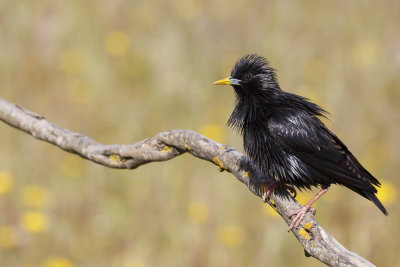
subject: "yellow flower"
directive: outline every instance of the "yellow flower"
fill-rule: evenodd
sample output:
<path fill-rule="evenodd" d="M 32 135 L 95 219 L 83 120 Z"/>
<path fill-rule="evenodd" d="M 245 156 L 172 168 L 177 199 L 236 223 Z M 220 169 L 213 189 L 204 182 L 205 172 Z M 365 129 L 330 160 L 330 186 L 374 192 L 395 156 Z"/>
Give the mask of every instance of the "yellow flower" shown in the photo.
<path fill-rule="evenodd" d="M 187 212 L 188 213 L 188 217 L 193 223 L 200 224 L 204 223 L 208 218 L 209 210 L 207 204 L 203 202 L 199 201 L 194 201 L 189 204 Z"/>
<path fill-rule="evenodd" d="M 116 56 L 121 56 L 125 55 L 128 50 L 130 46 L 130 40 L 127 34 L 124 33 L 119 31 L 114 31 L 109 33 L 108 33 L 106 37 L 105 44 L 106 51 L 111 55 Z"/>
<path fill-rule="evenodd" d="M 44 188 L 36 185 L 32 185 L 24 188 L 21 195 L 21 199 L 23 204 L 29 207 L 41 207 L 47 205 L 50 201 L 50 197 L 51 199 L 50 193 Z"/>
<path fill-rule="evenodd" d="M 220 243 L 228 247 L 233 247 L 238 246 L 242 244 L 245 238 L 245 235 L 242 229 L 235 225 L 223 225 L 218 231 L 218 239 Z"/>
<path fill-rule="evenodd" d="M 36 211 L 27 211 L 22 215 L 21 220 L 21 224 L 24 229 L 32 233 L 39 233 L 44 231 L 47 230 L 48 226 L 48 218 L 46 214 Z"/>
<path fill-rule="evenodd" d="M 209 138 L 218 142 L 224 142 L 225 138 L 225 132 L 221 126 L 216 124 L 208 124 L 206 125 L 205 125 L 199 129 L 199 133 Z"/>
<path fill-rule="evenodd" d="M 378 192 L 377 195 L 378 199 L 380 199 L 383 204 L 390 204 L 394 203 L 397 198 L 397 191 L 395 186 L 390 182 L 386 181 L 382 181 L 381 184 L 381 188 L 378 188 Z"/>
<path fill-rule="evenodd" d="M 10 173 L 6 172 L 0 171 L 0 195 L 5 194 L 12 190 L 14 184 L 13 179 L 13 178 Z"/>
<path fill-rule="evenodd" d="M 72 267 L 74 266 L 70 260 L 66 258 L 62 257 L 55 257 L 47 259 L 45 262 L 44 261 L 43 267 Z"/>
<path fill-rule="evenodd" d="M 86 55 L 81 51 L 76 49 L 72 49 L 64 51 L 60 54 L 59 61 L 60 69 L 67 73 L 72 74 L 80 72 L 83 68 L 86 59 Z"/>
<path fill-rule="evenodd" d="M 7 249 L 11 249 L 17 246 L 17 238 L 16 233 L 14 229 L 8 226 L 1 226 L 0 229 L 0 247 Z"/>

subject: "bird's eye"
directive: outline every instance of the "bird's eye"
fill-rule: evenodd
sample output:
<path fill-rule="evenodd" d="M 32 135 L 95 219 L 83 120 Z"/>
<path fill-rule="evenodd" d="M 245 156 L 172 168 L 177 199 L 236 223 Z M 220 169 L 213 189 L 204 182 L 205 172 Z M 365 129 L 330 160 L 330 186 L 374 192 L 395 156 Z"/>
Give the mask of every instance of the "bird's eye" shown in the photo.
<path fill-rule="evenodd" d="M 244 77 L 245 81 L 248 81 L 253 77 L 251 73 L 246 73 Z"/>

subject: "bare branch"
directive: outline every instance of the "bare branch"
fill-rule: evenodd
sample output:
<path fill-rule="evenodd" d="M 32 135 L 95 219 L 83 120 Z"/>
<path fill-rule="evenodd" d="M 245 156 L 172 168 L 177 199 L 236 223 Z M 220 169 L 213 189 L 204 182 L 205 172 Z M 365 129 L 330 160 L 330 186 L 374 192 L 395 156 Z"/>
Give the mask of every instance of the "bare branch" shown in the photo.
<path fill-rule="evenodd" d="M 190 130 L 174 130 L 160 133 L 153 137 L 130 145 L 103 145 L 84 135 L 61 128 L 47 120 L 43 117 L 0 98 L 0 120 L 39 139 L 55 145 L 69 152 L 75 153 L 87 159 L 108 167 L 123 169 L 133 169 L 147 163 L 158 161 L 166 161 L 184 153 L 189 153 L 198 158 L 211 162 L 219 167 L 220 171 L 229 171 L 239 180 L 247 186 L 251 192 L 260 197 L 264 189 L 262 181 L 263 177 L 259 169 L 248 158 L 231 147 L 218 143 Z M 330 266 L 375 266 L 355 253 L 348 251 L 319 225 L 310 212 L 303 218 L 303 225 L 293 230 L 295 236 L 304 248 L 307 256 L 311 256 Z M 276 190 L 268 203 L 278 212 L 288 225 L 290 224 L 289 214 L 301 207 L 286 191 Z"/>

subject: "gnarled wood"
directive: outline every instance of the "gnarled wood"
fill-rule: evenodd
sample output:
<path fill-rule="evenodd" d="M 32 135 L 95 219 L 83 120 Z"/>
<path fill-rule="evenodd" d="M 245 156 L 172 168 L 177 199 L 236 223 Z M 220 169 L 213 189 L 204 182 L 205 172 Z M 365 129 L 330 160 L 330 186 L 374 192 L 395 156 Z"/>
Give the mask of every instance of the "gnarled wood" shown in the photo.
<path fill-rule="evenodd" d="M 189 153 L 198 158 L 211 162 L 219 167 L 221 171 L 225 170 L 230 172 L 248 187 L 251 192 L 261 198 L 263 190 L 263 177 L 259 169 L 248 158 L 231 147 L 216 142 L 190 130 L 172 130 L 168 132 L 163 132 L 134 144 L 124 145 L 104 145 L 84 135 L 62 128 L 48 121 L 43 117 L 0 98 L 0 119 L 6 123 L 33 136 L 38 139 L 51 143 L 65 150 L 79 155 L 87 159 L 111 168 L 128 169 L 133 169 L 150 162 L 169 160 L 184 153 Z M 364 258 L 346 249 L 321 227 L 309 212 L 305 217 L 300 227 L 293 229 L 293 233 L 304 248 L 307 254 L 330 266 L 374 266 Z M 301 207 L 286 191 L 278 190 L 273 193 L 268 203 L 278 212 L 288 225 L 290 224 L 289 214 Z"/>

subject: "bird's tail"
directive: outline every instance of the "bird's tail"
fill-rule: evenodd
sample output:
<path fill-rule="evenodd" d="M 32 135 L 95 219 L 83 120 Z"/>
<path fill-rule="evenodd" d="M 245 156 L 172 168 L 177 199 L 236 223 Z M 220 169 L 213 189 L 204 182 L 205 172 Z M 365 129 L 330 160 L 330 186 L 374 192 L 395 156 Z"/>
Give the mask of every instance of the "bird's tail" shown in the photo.
<path fill-rule="evenodd" d="M 362 191 L 364 197 L 365 197 L 374 203 L 382 212 L 384 214 L 385 214 L 387 217 L 388 213 L 383 205 L 379 200 L 375 194 L 371 192 L 366 191 Z"/>

